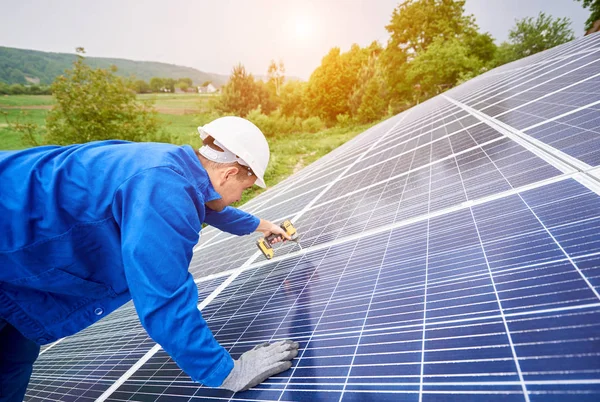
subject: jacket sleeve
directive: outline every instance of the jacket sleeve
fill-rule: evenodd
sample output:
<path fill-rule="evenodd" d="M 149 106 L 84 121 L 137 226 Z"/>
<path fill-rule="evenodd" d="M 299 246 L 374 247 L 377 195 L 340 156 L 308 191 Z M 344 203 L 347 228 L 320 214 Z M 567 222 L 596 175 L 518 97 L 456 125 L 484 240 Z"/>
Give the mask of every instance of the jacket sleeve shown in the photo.
<path fill-rule="evenodd" d="M 188 269 L 202 223 L 199 218 L 197 208 L 203 208 L 203 201 L 194 188 L 184 177 L 168 167 L 159 167 L 146 170 L 130 178 L 117 189 L 113 202 L 113 213 L 121 231 L 121 242 L 123 262 L 128 286 L 141 322 L 151 338 L 159 344 L 193 380 L 209 386 L 219 386 L 233 368 L 233 361 L 229 354 L 215 339 L 197 307 L 198 290 Z"/>
<path fill-rule="evenodd" d="M 219 229 L 226 232 L 237 235 L 246 235 L 255 231 L 260 223 L 260 219 L 253 215 L 233 207 L 228 206 L 220 212 L 217 212 L 207 207 L 206 210 L 205 223 L 206 223 Z"/>

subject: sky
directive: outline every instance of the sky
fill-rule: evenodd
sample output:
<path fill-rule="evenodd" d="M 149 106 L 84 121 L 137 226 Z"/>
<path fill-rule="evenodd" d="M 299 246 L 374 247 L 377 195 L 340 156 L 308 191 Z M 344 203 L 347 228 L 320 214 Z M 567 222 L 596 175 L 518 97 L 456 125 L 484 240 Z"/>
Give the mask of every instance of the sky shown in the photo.
<path fill-rule="evenodd" d="M 287 75 L 307 79 L 326 53 L 335 46 L 346 52 L 354 42 L 364 47 L 376 39 L 385 46 L 389 36 L 385 28 L 400 0 L 121 0 L 0 0 L 0 46 L 68 53 L 73 53 L 76 47 L 83 46 L 88 56 L 164 62 L 197 68 L 202 71 L 224 74 L 229 74 L 234 65 L 241 62 L 253 74 L 266 74 L 270 60 L 283 60 Z M 505 40 L 516 19 L 536 15 L 541 11 L 556 17 L 569 17 L 577 37 L 582 36 L 584 23 L 590 13 L 574 0 L 466 0 L 466 13 L 474 15 L 481 31 L 491 33 L 498 43 Z"/>

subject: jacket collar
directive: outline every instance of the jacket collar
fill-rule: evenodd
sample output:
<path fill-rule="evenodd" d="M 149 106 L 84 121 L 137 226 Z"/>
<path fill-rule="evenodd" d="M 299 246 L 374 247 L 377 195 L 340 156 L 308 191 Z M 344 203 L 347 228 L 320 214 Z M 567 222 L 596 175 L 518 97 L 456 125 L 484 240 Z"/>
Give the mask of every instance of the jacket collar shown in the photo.
<path fill-rule="evenodd" d="M 193 183 L 195 184 L 196 188 L 204 197 L 204 202 L 207 202 L 222 198 L 220 194 L 215 190 L 205 169 L 198 158 L 192 147 L 187 145 L 182 147 L 190 157 L 192 160 L 192 167 Z"/>

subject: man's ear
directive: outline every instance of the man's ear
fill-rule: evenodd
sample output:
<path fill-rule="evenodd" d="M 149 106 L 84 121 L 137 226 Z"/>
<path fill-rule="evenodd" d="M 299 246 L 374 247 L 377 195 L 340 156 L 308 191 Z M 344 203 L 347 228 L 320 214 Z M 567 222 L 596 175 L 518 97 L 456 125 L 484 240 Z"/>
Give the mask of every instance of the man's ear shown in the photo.
<path fill-rule="evenodd" d="M 239 170 L 237 167 L 233 166 L 232 167 L 228 167 L 225 171 L 224 176 L 225 181 L 230 179 L 231 178 L 235 178 L 239 171 Z"/>

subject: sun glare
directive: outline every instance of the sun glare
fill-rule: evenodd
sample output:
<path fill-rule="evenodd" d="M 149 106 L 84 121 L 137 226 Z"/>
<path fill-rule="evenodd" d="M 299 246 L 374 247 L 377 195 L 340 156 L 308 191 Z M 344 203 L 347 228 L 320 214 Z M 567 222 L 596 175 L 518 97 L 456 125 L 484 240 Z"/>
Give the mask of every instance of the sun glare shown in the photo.
<path fill-rule="evenodd" d="M 305 18 L 301 17 L 297 17 L 295 20 L 295 33 L 296 37 L 300 39 L 304 39 L 308 38 L 312 35 L 313 31 L 313 25 L 311 21 Z"/>

